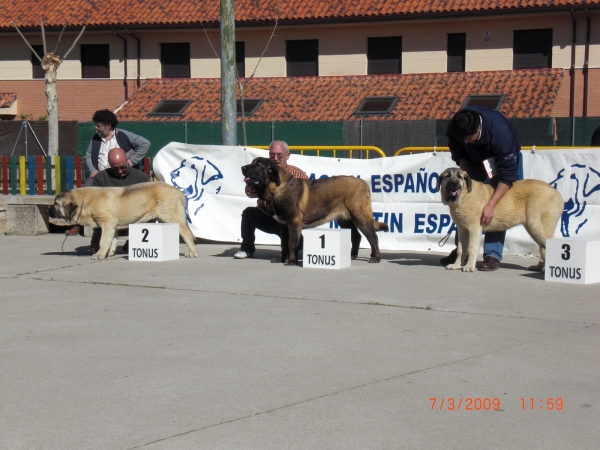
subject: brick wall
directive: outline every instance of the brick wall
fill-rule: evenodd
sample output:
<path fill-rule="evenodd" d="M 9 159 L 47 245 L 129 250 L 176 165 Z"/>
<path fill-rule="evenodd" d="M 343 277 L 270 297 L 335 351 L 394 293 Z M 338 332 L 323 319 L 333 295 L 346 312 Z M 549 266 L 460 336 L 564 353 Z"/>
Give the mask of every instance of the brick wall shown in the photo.
<path fill-rule="evenodd" d="M 600 117 L 600 69 L 590 69 L 588 73 L 588 94 L 587 117 Z M 569 117 L 570 109 L 570 93 L 571 77 L 568 70 L 565 70 L 563 79 L 553 107 L 551 115 L 554 117 Z M 584 79 L 581 68 L 575 71 L 575 101 L 574 105 L 576 118 L 583 116 L 583 105 Z"/>
<path fill-rule="evenodd" d="M 125 91 L 123 80 L 57 80 L 57 87 L 59 120 L 91 121 L 91 117 L 96 110 L 103 109 L 115 110 L 125 99 Z M 0 84 L 0 92 L 17 93 L 18 114 L 32 114 L 34 120 L 47 114 L 46 110 L 47 100 L 45 93 L 45 80 L 33 80 L 11 81 L 2 80 Z M 128 82 L 129 97 L 135 92 L 136 86 L 135 79 Z"/>

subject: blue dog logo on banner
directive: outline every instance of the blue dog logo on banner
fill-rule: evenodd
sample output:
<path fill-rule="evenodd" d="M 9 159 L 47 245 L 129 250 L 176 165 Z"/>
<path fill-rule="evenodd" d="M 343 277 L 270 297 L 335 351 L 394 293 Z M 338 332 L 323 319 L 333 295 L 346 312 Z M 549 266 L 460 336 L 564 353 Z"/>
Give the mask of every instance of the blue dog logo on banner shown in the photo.
<path fill-rule="evenodd" d="M 210 161 L 202 157 L 194 156 L 182 161 L 180 166 L 174 170 L 170 172 L 172 184 L 183 192 L 187 201 L 187 206 L 186 213 L 188 222 L 192 223 L 190 215 L 196 216 L 204 204 L 202 197 L 206 189 L 210 189 L 214 194 L 218 194 L 221 189 L 221 185 L 215 182 L 223 178 L 221 171 Z"/>
<path fill-rule="evenodd" d="M 587 206 L 587 199 L 593 194 L 600 189 L 600 173 L 591 167 L 580 164 L 573 164 L 571 167 L 571 175 L 566 179 L 564 174 L 566 169 L 561 169 L 554 180 L 549 183 L 551 185 L 562 193 L 565 199 L 564 208 L 561 219 L 561 233 L 563 237 L 571 237 L 571 233 L 578 234 L 580 230 L 588 221 L 584 214 Z"/>

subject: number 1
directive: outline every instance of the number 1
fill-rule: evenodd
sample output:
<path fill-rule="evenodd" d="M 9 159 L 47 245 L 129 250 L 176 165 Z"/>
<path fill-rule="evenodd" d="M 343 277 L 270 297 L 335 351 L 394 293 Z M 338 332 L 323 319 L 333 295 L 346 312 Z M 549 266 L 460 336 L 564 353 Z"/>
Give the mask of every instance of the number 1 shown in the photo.
<path fill-rule="evenodd" d="M 321 235 L 319 238 L 321 239 L 321 248 L 325 248 L 325 235 Z"/>

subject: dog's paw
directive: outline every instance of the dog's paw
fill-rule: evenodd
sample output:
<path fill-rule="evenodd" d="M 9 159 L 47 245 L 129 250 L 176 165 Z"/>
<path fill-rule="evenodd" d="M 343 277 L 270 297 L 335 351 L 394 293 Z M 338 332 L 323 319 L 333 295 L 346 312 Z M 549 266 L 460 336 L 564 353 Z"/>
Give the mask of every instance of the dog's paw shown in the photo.
<path fill-rule="evenodd" d="M 278 257 L 271 259 L 271 263 L 281 263 L 282 261 L 281 257 Z"/>
<path fill-rule="evenodd" d="M 452 263 L 454 264 L 449 264 L 446 266 L 446 270 L 458 270 L 462 269 L 462 267 L 460 263 Z"/>
<path fill-rule="evenodd" d="M 540 272 L 544 272 L 544 266 L 537 264 L 529 267 L 528 268 L 529 271 Z"/>
<path fill-rule="evenodd" d="M 92 255 L 91 259 L 94 260 L 101 260 L 105 259 L 105 257 L 99 253 L 95 253 L 97 254 Z"/>
<path fill-rule="evenodd" d="M 190 248 L 188 252 L 185 255 L 186 258 L 196 258 L 198 257 L 198 253 L 195 248 Z"/>
<path fill-rule="evenodd" d="M 285 266 L 296 266 L 297 264 L 297 262 L 296 261 L 292 261 L 288 259 L 284 263 Z"/>
<path fill-rule="evenodd" d="M 381 259 L 382 258 L 376 258 L 372 257 L 369 259 L 369 263 L 380 263 Z"/>
<path fill-rule="evenodd" d="M 475 266 L 467 265 L 462 268 L 463 273 L 464 272 L 474 272 L 475 270 Z"/>

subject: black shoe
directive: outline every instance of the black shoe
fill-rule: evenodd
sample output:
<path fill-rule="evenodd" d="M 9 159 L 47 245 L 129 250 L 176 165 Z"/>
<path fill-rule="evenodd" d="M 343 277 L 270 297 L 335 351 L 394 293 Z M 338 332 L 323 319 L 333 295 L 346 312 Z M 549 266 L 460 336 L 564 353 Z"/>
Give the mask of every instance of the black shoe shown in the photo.
<path fill-rule="evenodd" d="M 454 264 L 456 262 L 457 256 L 457 249 L 454 249 L 449 255 L 440 259 L 440 263 L 442 266 L 446 266 L 450 264 Z"/>
<path fill-rule="evenodd" d="M 478 269 L 481 271 L 494 271 L 498 269 L 499 267 L 499 261 L 495 258 L 491 256 L 485 256 L 482 264 L 480 268 Z"/>

